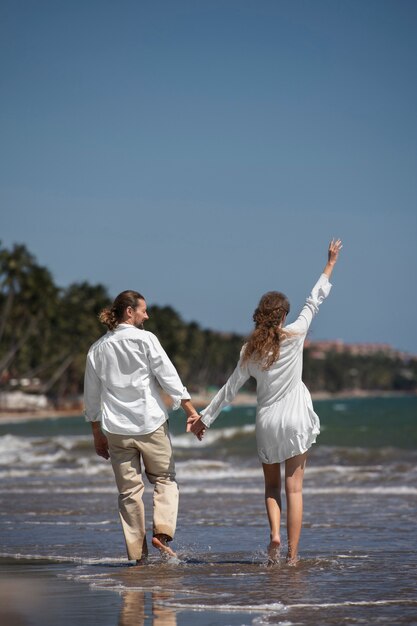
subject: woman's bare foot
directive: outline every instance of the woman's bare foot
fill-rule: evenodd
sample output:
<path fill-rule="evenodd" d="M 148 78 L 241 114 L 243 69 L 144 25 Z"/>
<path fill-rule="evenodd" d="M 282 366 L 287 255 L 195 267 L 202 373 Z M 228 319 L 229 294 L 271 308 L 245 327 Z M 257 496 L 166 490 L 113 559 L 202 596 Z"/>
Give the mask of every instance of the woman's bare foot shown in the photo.
<path fill-rule="evenodd" d="M 299 558 L 297 554 L 294 558 L 288 555 L 287 554 L 286 561 L 287 565 L 292 566 L 296 566 L 300 559 Z"/>
<path fill-rule="evenodd" d="M 174 557 L 178 556 L 176 554 L 167 544 L 169 537 L 164 534 L 156 534 L 152 540 L 152 544 L 156 549 L 160 550 L 161 554 L 164 554 L 168 556 Z"/>
<path fill-rule="evenodd" d="M 272 537 L 267 549 L 268 557 L 268 564 L 274 564 L 279 561 L 281 544 L 280 537 L 278 536 L 276 537 Z"/>

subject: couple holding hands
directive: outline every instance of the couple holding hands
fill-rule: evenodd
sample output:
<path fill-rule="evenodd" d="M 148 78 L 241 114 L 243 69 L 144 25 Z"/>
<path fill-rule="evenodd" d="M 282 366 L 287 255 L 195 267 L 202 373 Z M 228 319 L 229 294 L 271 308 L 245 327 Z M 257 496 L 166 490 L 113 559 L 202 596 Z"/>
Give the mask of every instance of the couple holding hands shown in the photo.
<path fill-rule="evenodd" d="M 280 533 L 282 504 L 281 497 L 281 462 L 285 465 L 286 520 L 288 545 L 286 559 L 291 566 L 297 562 L 303 510 L 302 489 L 307 453 L 320 431 L 320 421 L 314 410 L 309 392 L 302 381 L 302 355 L 304 342 L 313 317 L 331 289 L 330 278 L 342 247 L 341 240 L 330 241 L 327 256 L 327 262 L 296 320 L 286 325 L 290 304 L 284 293 L 273 291 L 264 294 L 253 314 L 254 328 L 243 347 L 235 370 L 207 407 L 198 414 L 175 368 L 155 335 L 142 328 L 148 318 L 145 298 L 137 291 L 124 291 L 118 295 L 112 305 L 101 312 L 100 321 L 107 326 L 108 332 L 90 347 L 86 362 L 84 394 L 86 420 L 91 422 L 95 448 L 98 455 L 111 461 L 119 494 L 119 513 L 129 559 L 141 564 L 148 554 L 143 497 L 142 465 L 148 480 L 154 485 L 152 545 L 166 555 L 176 556 L 168 544 L 174 538 L 178 508 L 178 486 L 175 480 L 175 467 L 168 428 L 168 414 L 159 392 L 159 386 L 172 397 L 174 410 L 182 406 L 187 416 L 187 432 L 192 432 L 200 440 L 224 407 L 231 402 L 244 383 L 252 376 L 256 380 L 257 392 L 256 434 L 257 451 L 264 473 L 266 510 L 270 528 L 270 538 L 267 550 L 270 564 L 278 560 L 281 542 Z"/>

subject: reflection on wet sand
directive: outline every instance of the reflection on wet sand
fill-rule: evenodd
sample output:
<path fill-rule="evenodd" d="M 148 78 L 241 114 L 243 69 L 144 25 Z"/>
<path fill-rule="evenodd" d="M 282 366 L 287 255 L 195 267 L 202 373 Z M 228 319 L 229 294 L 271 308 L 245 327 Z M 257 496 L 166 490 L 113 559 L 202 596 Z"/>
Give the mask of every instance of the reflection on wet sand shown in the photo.
<path fill-rule="evenodd" d="M 177 623 L 175 611 L 158 603 L 174 596 L 171 592 L 157 591 L 150 592 L 138 591 L 125 591 L 122 596 L 122 605 L 117 626 L 149 626 L 176 626 Z"/>
<path fill-rule="evenodd" d="M 31 626 L 33 614 L 42 614 L 45 618 L 50 617 L 46 599 L 46 584 L 35 581 L 31 578 L 12 579 L 8 580 L 0 575 L 0 626 Z"/>

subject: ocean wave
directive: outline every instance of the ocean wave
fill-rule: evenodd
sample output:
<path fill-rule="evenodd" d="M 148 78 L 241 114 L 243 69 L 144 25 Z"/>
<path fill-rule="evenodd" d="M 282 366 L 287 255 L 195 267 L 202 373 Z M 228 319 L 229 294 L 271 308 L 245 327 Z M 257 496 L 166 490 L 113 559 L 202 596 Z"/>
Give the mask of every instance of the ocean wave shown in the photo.
<path fill-rule="evenodd" d="M 417 496 L 417 487 L 405 486 L 376 487 L 306 487 L 302 490 L 305 495 L 353 495 L 376 496 Z M 115 493 L 115 486 L 101 487 L 94 486 L 78 487 L 58 487 L 48 486 L 47 488 L 31 487 L 30 485 L 25 488 L 0 488 L 0 494 L 83 494 L 106 494 Z M 264 490 L 263 483 L 260 482 L 258 487 L 248 487 L 232 484 L 228 486 L 217 486 L 207 487 L 202 480 L 198 486 L 186 485 L 180 485 L 180 492 L 185 495 L 190 494 L 204 493 L 209 494 L 228 494 L 232 495 L 251 494 L 262 494 Z"/>
<path fill-rule="evenodd" d="M 202 441 L 200 443 L 193 434 L 188 433 L 180 435 L 171 435 L 171 439 L 174 447 L 185 448 L 198 447 L 207 447 L 224 440 L 224 441 L 255 434 L 255 424 L 248 424 L 242 426 L 217 429 L 207 429 Z"/>
<path fill-rule="evenodd" d="M 238 612 L 246 613 L 263 612 L 280 613 L 287 610 L 287 606 L 279 602 L 258 604 L 251 604 L 247 603 L 243 604 L 234 604 L 228 603 L 222 604 L 213 602 L 213 604 L 205 602 L 197 603 L 194 602 L 162 600 L 158 599 L 155 603 L 167 607 L 181 610 L 204 611 Z"/>
<path fill-rule="evenodd" d="M 371 473 L 376 473 L 382 471 L 386 468 L 382 465 L 344 465 L 333 464 L 329 465 L 308 465 L 308 475 L 315 475 L 325 473 L 325 474 L 332 473 L 344 474 L 345 475 L 349 473 L 362 473 L 366 472 Z"/>
<path fill-rule="evenodd" d="M 78 527 L 83 526 L 102 526 L 114 524 L 116 522 L 113 520 L 106 520 L 95 522 L 91 522 L 83 521 L 79 520 L 75 522 L 73 521 L 34 521 L 30 520 L 21 522 L 22 524 L 27 525 L 37 525 L 62 526 L 66 526 L 73 527 L 76 522 Z M 14 522 L 5 522 L 7 523 L 14 524 Z"/>
<path fill-rule="evenodd" d="M 126 566 L 126 557 L 123 556 L 111 558 L 91 558 L 78 556 L 48 555 L 44 555 L 28 553 L 14 553 L 0 552 L 0 564 L 5 561 L 12 562 L 16 561 L 20 562 L 24 561 L 28 563 L 32 562 L 37 563 L 42 562 L 55 564 L 58 563 L 74 563 L 78 565 L 105 565 Z"/>
<path fill-rule="evenodd" d="M 97 487 L 93 486 L 68 488 L 69 487 L 60 487 L 54 488 L 52 485 L 45 488 L 36 487 L 32 488 L 29 484 L 27 488 L 0 488 L 0 494 L 59 494 L 88 494 L 95 493 L 100 494 L 111 493 L 115 493 L 115 487 Z"/>
<path fill-rule="evenodd" d="M 40 467 L 37 462 L 27 469 L 8 469 L 0 468 L 0 479 L 13 478 L 17 478 L 42 477 L 49 478 L 53 475 L 54 479 L 61 478 L 66 478 L 74 476 L 86 476 L 88 469 L 88 475 L 90 478 L 97 475 L 103 476 L 107 474 L 111 477 L 112 473 L 112 469 L 110 465 L 105 465 L 101 463 L 96 465 L 91 464 L 87 459 L 85 463 L 77 459 L 75 467 L 64 467 L 46 463 L 46 461 L 40 462 Z"/>
<path fill-rule="evenodd" d="M 93 446 L 89 438 L 83 436 L 27 437 L 21 437 L 8 434 L 0 437 L 0 478 L 24 478 L 32 475 L 50 477 L 53 470 L 54 478 L 85 474 L 88 469 L 88 476 L 105 473 L 109 468 L 95 453 Z"/>
<path fill-rule="evenodd" d="M 377 600 L 363 600 L 338 602 L 330 603 L 332 602 L 324 603 L 299 603 L 286 605 L 288 609 L 300 608 L 315 609 L 331 608 L 352 607 L 374 607 L 381 606 L 400 605 L 417 606 L 417 600 L 394 598 L 395 599 Z"/>
<path fill-rule="evenodd" d="M 227 479 L 232 477 L 234 479 L 261 478 L 262 472 L 260 467 L 254 468 L 240 467 L 221 461 L 216 461 L 208 459 L 198 460 L 180 461 L 176 463 L 178 482 L 184 481 L 205 480 L 210 481 Z"/>
<path fill-rule="evenodd" d="M 357 495 L 410 496 L 417 496 L 417 488 L 409 486 L 391 486 L 389 487 L 303 487 L 303 493 L 307 495 Z M 259 487 L 242 487 L 233 485 L 227 486 L 207 487 L 203 484 L 197 487 L 191 486 L 183 486 L 180 491 L 184 494 L 200 493 L 203 492 L 209 494 L 234 494 L 238 495 L 243 494 L 262 494 L 264 490 L 263 484 L 259 484 Z"/>

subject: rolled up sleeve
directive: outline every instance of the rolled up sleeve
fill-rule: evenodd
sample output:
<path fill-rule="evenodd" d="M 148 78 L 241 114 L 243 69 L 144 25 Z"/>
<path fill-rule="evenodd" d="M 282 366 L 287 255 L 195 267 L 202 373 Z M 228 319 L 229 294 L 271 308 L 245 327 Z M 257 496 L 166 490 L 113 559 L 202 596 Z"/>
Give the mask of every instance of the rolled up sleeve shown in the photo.
<path fill-rule="evenodd" d="M 87 357 L 84 381 L 84 400 L 85 412 L 84 412 L 86 421 L 92 422 L 97 421 L 101 421 L 101 382 L 95 371 L 92 363 L 89 357 Z"/>
<path fill-rule="evenodd" d="M 170 360 L 156 336 L 152 333 L 148 332 L 148 357 L 151 370 L 154 375 L 157 379 L 163 390 L 172 398 L 173 402 L 172 410 L 177 410 L 181 405 L 182 400 L 190 399 L 191 397 L 181 380 L 176 369 Z"/>

